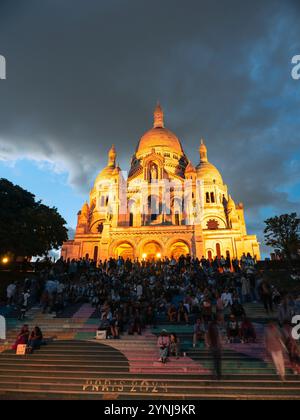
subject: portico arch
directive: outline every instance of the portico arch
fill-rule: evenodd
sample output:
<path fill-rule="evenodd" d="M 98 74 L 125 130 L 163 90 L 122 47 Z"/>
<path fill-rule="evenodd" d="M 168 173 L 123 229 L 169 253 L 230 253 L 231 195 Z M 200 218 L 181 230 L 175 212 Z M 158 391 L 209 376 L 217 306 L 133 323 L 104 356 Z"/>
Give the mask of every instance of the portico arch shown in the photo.
<path fill-rule="evenodd" d="M 191 254 L 191 248 L 189 244 L 184 240 L 180 239 L 170 241 L 167 245 L 168 253 L 169 257 L 172 257 L 176 259 L 183 255 L 185 256 Z"/>
<path fill-rule="evenodd" d="M 148 238 L 140 242 L 138 249 L 138 254 L 141 259 L 154 259 L 158 258 L 158 254 L 159 255 L 163 258 L 165 253 L 164 251 L 164 247 L 160 241 L 155 238 L 155 239 Z"/>
<path fill-rule="evenodd" d="M 133 245 L 130 241 L 124 240 L 113 243 L 110 249 L 110 255 L 114 256 L 116 259 L 120 257 L 124 258 L 126 260 L 128 257 L 131 261 L 135 259 L 135 250 L 134 243 Z"/>

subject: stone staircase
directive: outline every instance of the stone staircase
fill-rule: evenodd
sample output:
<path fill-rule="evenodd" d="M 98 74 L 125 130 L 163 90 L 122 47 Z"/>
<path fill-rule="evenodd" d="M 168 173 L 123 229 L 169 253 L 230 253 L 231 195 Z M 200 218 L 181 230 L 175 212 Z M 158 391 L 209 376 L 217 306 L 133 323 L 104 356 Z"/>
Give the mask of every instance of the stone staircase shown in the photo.
<path fill-rule="evenodd" d="M 49 315 L 43 315 L 37 307 L 28 314 L 28 323 L 32 327 L 36 324 L 40 326 L 49 340 L 48 344 L 32 355 L 17 356 L 11 351 L 7 349 L 14 341 L 21 324 L 13 320 L 9 320 L 8 340 L 4 347 L 5 351 L 0 354 L 0 399 L 136 399 L 277 399 L 300 400 L 300 377 L 289 374 L 285 383 L 278 381 L 274 368 L 266 359 L 260 337 L 258 343 L 253 345 L 226 345 L 223 357 L 223 381 L 212 381 L 212 364 L 209 352 L 201 345 L 194 349 L 191 345 L 191 326 L 167 326 L 170 332 L 175 329 L 179 336 L 186 356 L 179 359 L 173 358 L 165 365 L 158 363 L 157 339 L 156 335 L 160 330 L 146 330 L 142 336 L 124 336 L 119 340 L 96 341 L 94 336 L 99 322 L 88 317 L 92 310 L 87 304 L 71 318 L 55 318 Z"/>

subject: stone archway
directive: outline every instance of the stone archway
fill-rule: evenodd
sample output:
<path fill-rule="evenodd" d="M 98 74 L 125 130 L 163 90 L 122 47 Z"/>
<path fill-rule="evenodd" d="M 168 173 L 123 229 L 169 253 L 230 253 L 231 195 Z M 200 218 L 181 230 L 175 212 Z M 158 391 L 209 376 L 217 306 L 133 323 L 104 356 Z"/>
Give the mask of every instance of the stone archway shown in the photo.
<path fill-rule="evenodd" d="M 190 249 L 186 242 L 181 240 L 179 240 L 175 242 L 170 246 L 170 250 L 169 252 L 170 256 L 175 258 L 176 259 L 183 255 L 185 256 L 191 253 L 190 250 Z"/>
<path fill-rule="evenodd" d="M 150 260 L 160 258 L 162 257 L 162 248 L 160 244 L 158 242 L 154 241 L 149 241 L 144 244 L 142 248 L 142 258 L 145 259 Z"/>
<path fill-rule="evenodd" d="M 130 260 L 134 260 L 135 256 L 134 253 L 134 249 L 133 245 L 128 242 L 125 241 L 118 244 L 114 249 L 114 257 L 117 258 L 121 257 L 125 260 L 129 258 Z"/>

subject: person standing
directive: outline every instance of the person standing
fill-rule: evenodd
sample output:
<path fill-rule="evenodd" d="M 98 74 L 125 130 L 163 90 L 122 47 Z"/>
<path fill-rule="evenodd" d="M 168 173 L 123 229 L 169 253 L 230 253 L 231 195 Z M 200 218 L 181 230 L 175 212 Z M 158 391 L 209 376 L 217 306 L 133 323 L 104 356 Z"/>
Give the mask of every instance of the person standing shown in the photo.
<path fill-rule="evenodd" d="M 241 294 L 242 292 L 242 302 L 243 304 L 249 302 L 250 298 L 251 288 L 249 278 L 246 276 L 244 274 L 241 280 L 242 285 L 242 289 Z"/>
<path fill-rule="evenodd" d="M 17 287 L 16 283 L 12 283 L 8 285 L 7 290 L 7 305 L 10 306 L 14 303 L 16 293 L 17 289 Z"/>
<path fill-rule="evenodd" d="M 180 344 L 180 340 L 175 333 L 171 333 L 173 334 L 170 334 L 170 355 L 176 357 L 178 360 L 179 358 L 181 353 Z"/>
<path fill-rule="evenodd" d="M 282 327 L 286 324 L 291 324 L 293 318 L 295 314 L 295 312 L 294 307 L 290 304 L 289 299 L 287 295 L 283 297 L 281 305 L 279 306 L 278 313 L 278 320 L 281 327 Z"/>
<path fill-rule="evenodd" d="M 285 377 L 286 371 L 285 367 L 284 352 L 287 350 L 283 342 L 282 336 L 277 326 L 274 322 L 270 322 L 266 328 L 265 335 L 265 342 L 267 353 L 269 353 L 272 359 L 274 365 L 276 369 L 277 373 L 282 381 L 285 381 Z"/>
<path fill-rule="evenodd" d="M 30 294 L 28 289 L 27 291 L 23 292 L 21 298 L 21 306 L 20 311 L 19 320 L 24 320 L 26 315 L 27 309 L 28 311 L 29 304 Z"/>
<path fill-rule="evenodd" d="M 222 345 L 221 336 L 218 324 L 216 320 L 213 320 L 209 325 L 207 335 L 207 345 L 211 352 L 212 357 L 213 359 L 215 375 L 217 380 L 221 380 L 222 376 Z"/>
<path fill-rule="evenodd" d="M 194 326 L 193 343 L 193 348 L 196 348 L 197 342 L 201 340 L 204 340 L 205 336 L 205 327 L 204 323 L 201 318 L 198 318 Z"/>
<path fill-rule="evenodd" d="M 265 311 L 266 309 L 267 314 L 273 313 L 273 308 L 272 291 L 271 287 L 267 279 L 264 279 L 261 284 L 260 287 L 260 293 L 262 301 L 264 305 Z"/>

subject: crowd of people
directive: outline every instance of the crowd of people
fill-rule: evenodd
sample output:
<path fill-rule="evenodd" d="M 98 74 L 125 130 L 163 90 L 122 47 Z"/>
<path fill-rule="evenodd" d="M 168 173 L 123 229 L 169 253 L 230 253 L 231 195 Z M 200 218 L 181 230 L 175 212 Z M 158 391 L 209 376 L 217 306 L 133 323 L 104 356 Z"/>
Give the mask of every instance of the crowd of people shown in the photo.
<path fill-rule="evenodd" d="M 111 259 L 97 263 L 89 259 L 71 260 L 66 261 L 60 259 L 54 263 L 50 260 L 36 261 L 34 274 L 30 279 L 26 279 L 22 289 L 14 282 L 7 287 L 7 303 L 19 307 L 20 319 L 24 319 L 29 306 L 33 303 L 40 302 L 43 312 L 61 314 L 68 308 L 80 303 L 89 303 L 94 306 L 99 318 L 99 330 L 105 331 L 107 339 L 118 339 L 122 333 L 141 334 L 146 326 L 156 327 L 160 323 L 167 321 L 173 324 L 194 324 L 193 343 L 194 348 L 201 339 L 207 343 L 219 341 L 212 337 L 218 327 L 225 331 L 226 340 L 231 343 L 241 342 L 246 343 L 257 341 L 255 327 L 247 316 L 244 305 L 251 302 L 262 302 L 267 314 L 273 314 L 276 308 L 281 327 L 291 321 L 293 314 L 300 314 L 300 300 L 288 295 L 283 295 L 269 283 L 268 279 L 256 270 L 256 260 L 249 255 L 244 255 L 240 261 L 221 257 L 211 261 L 203 257 L 201 260 L 182 255 L 178 260 L 168 258 L 150 261 Z M 166 348 L 160 352 L 160 360 L 165 363 L 170 353 L 179 357 L 180 347 L 177 336 L 161 335 L 160 339 L 163 345 L 158 348 Z"/>

